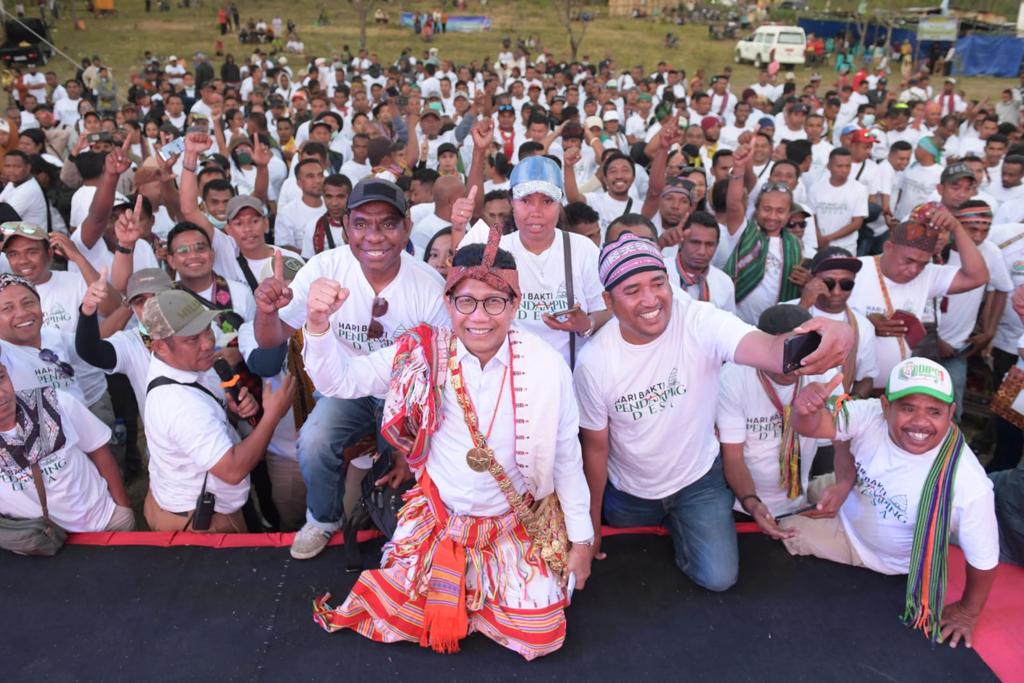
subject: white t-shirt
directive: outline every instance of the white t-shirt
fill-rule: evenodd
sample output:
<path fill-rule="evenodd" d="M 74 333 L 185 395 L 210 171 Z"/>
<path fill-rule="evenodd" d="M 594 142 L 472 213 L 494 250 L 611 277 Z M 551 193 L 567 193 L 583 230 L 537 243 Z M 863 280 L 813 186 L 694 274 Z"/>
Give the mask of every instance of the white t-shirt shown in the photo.
<path fill-rule="evenodd" d="M 886 159 L 876 164 L 875 191 L 880 195 L 889 196 L 890 210 L 894 209 L 897 197 L 897 182 L 901 174 L 894 169 L 889 161 Z M 874 222 L 869 224 L 873 234 L 877 236 L 885 233 L 888 229 L 884 215 L 880 215 Z"/>
<path fill-rule="evenodd" d="M 405 252 L 401 256 L 401 265 L 394 279 L 376 295 L 363 273 L 360 265 L 347 245 L 340 245 L 336 248 L 314 256 L 298 273 L 290 286 L 294 295 L 293 300 L 279 312 L 280 320 L 297 330 L 305 323 L 308 291 L 312 282 L 321 277 L 332 278 L 350 291 L 344 305 L 330 317 L 330 328 L 357 355 L 364 355 L 391 345 L 404 333 L 422 322 L 440 326 L 450 324 L 443 300 L 443 283 L 438 273 L 426 264 Z M 378 319 L 383 328 L 383 336 L 376 339 L 367 339 L 367 330 L 372 317 L 373 300 L 375 295 L 388 301 L 388 311 Z"/>
<path fill-rule="evenodd" d="M 709 265 L 706 279 L 710 303 L 725 311 L 735 314 L 735 287 L 731 278 L 713 265 Z M 666 267 L 669 273 L 674 288 L 684 292 L 695 300 L 700 300 L 701 293 L 698 285 L 687 286 L 678 271 L 677 259 L 666 258 Z"/>
<path fill-rule="evenodd" d="M 17 212 L 22 221 L 35 224 L 45 229 L 47 225 L 47 204 L 41 187 L 35 177 L 29 177 L 27 180 L 16 186 L 9 182 L 0 194 L 0 202 L 6 202 Z"/>
<path fill-rule="evenodd" d="M 431 212 L 430 214 L 415 222 L 410 235 L 410 240 L 413 244 L 415 249 L 415 255 L 422 259 L 424 253 L 429 242 L 438 231 L 446 227 L 450 227 L 451 223 Z"/>
<path fill-rule="evenodd" d="M 874 327 L 868 319 L 859 312 L 849 309 L 853 316 L 856 323 L 857 339 L 856 371 L 853 380 L 858 381 L 867 378 L 874 378 L 878 373 L 875 351 L 876 338 Z M 821 310 L 816 306 L 812 305 L 808 310 L 812 317 L 821 317 L 842 322 L 849 323 L 846 312 L 832 313 Z M 785 303 L 798 305 L 800 301 L 795 299 Z"/>
<path fill-rule="evenodd" d="M 807 506 L 805 493 L 818 445 L 816 438 L 799 436 L 801 494 L 790 500 L 780 478 L 780 453 L 783 430 L 783 420 L 758 378 L 758 369 L 727 362 L 721 370 L 716 417 L 719 439 L 724 444 L 743 444 L 744 459 L 754 484 L 756 494 L 768 508 L 773 516 L 791 513 Z M 797 390 L 797 385 L 780 385 L 769 379 L 768 383 L 783 406 L 791 406 Z M 824 377 L 812 376 L 801 379 L 801 387 L 815 381 L 827 381 Z M 742 512 L 742 507 L 737 500 L 733 509 Z"/>
<path fill-rule="evenodd" d="M 857 472 L 856 484 L 838 513 L 849 540 L 867 567 L 883 574 L 908 574 L 915 527 L 923 486 L 940 447 L 923 454 L 911 454 L 898 447 L 892 439 L 878 399 L 847 401 L 848 421 L 837 429 L 837 440 L 850 441 Z M 999 562 L 999 544 L 992 485 L 974 453 L 965 445 L 956 469 L 950 518 L 951 541 L 960 546 L 969 565 L 981 570 L 992 570 Z"/>
<path fill-rule="evenodd" d="M 884 281 L 894 311 L 901 310 L 912 314 L 922 321 L 929 299 L 945 295 L 959 270 L 957 266 L 933 264 L 929 263 L 917 277 L 907 283 L 896 283 L 886 277 Z M 876 314 L 889 315 L 880 282 L 880 264 L 877 268 L 875 257 L 860 257 L 863 266 L 855 279 L 856 284 L 848 302 L 849 307 L 865 316 Z M 875 389 L 886 386 L 891 369 L 899 362 L 910 355 L 910 350 L 901 338 L 875 336 L 876 361 L 879 371 L 875 378 Z"/>
<path fill-rule="evenodd" d="M 1024 226 L 1016 223 L 1003 225 L 993 225 L 990 231 L 988 241 L 999 248 L 1001 257 L 1009 272 L 1014 289 L 1024 284 L 1024 237 L 1011 242 L 1005 246 L 1000 246 L 1024 234 Z M 1018 341 L 1024 333 L 1024 328 L 1018 315 L 1013 309 L 1011 300 L 1008 296 L 993 342 L 994 346 L 1005 352 L 1016 355 L 1018 351 Z"/>
<path fill-rule="evenodd" d="M 123 374 L 128 378 L 136 398 L 140 415 L 145 415 L 147 379 L 150 362 L 152 357 L 143 340 L 137 325 L 117 332 L 106 339 L 114 348 L 116 356 L 115 366 L 107 374 Z"/>
<path fill-rule="evenodd" d="M 542 314 L 568 309 L 563 231 L 556 229 L 552 244 L 540 255 L 532 253 L 523 244 L 517 232 L 501 237 L 500 246 L 514 255 L 522 297 L 516 319 L 517 325 L 540 337 L 562 354 L 568 365 L 570 360 L 569 332 L 550 329 L 543 321 Z M 586 314 L 605 310 L 598 270 L 599 251 L 592 241 L 581 235 L 569 233 L 572 267 L 574 300 Z M 489 229 L 483 221 L 478 221 L 466 235 L 463 244 L 485 243 Z M 577 336 L 577 354 L 585 340 Z"/>
<path fill-rule="evenodd" d="M 821 234 L 827 237 L 837 232 L 857 217 L 866 218 L 868 214 L 868 192 L 865 186 L 852 178 L 852 174 L 844 184 L 837 187 L 832 184 L 829 177 L 824 176 L 810 189 L 809 196 L 810 209 L 814 211 L 816 225 Z M 833 241 L 829 245 L 843 248 L 855 254 L 857 249 L 858 230 Z"/>
<path fill-rule="evenodd" d="M 610 320 L 581 351 L 574 377 L 580 409 L 580 427 L 597 432 L 609 427 L 608 477 L 613 486 L 626 493 L 649 500 L 665 498 L 698 480 L 712 467 L 719 451 L 714 424 L 718 382 L 723 362 L 731 361 L 741 339 L 754 328 L 710 304 L 676 296 L 671 304 L 669 325 L 658 339 L 643 345 L 632 345 L 623 339 L 617 319 Z"/>
<path fill-rule="evenodd" d="M 91 248 L 86 247 L 82 239 L 81 230 L 77 230 L 71 235 L 71 239 L 96 271 L 101 271 L 105 266 L 110 274 L 112 267 L 114 254 L 107 246 L 102 236 L 98 238 Z M 135 244 L 133 252 L 133 272 L 148 268 L 157 268 L 159 265 L 152 247 L 146 240 L 140 239 Z M 80 274 L 78 266 L 73 263 L 68 263 L 68 272 Z"/>
<path fill-rule="evenodd" d="M 349 160 L 342 165 L 339 172 L 347 177 L 354 185 L 367 176 L 371 175 L 372 171 L 372 167 L 368 161 L 362 164 L 360 164 L 354 160 Z"/>
<path fill-rule="evenodd" d="M 80 227 L 82 223 L 88 215 L 94 197 L 97 191 L 97 186 L 83 185 L 73 193 L 71 201 L 69 227 L 73 229 Z"/>
<path fill-rule="evenodd" d="M 43 328 L 73 335 L 77 326 L 79 315 L 79 306 L 88 290 L 88 286 L 81 274 L 62 271 L 51 271 L 49 280 L 35 286 L 40 297 L 43 316 Z"/>
<path fill-rule="evenodd" d="M 742 301 L 737 302 L 736 307 L 737 314 L 740 319 L 752 325 L 756 324 L 759 317 L 763 311 L 779 302 L 784 261 L 783 257 L 782 238 L 778 236 L 769 237 L 769 248 L 766 260 L 764 277 L 754 290 L 749 293 Z M 737 242 L 742 232 L 742 228 L 734 235 Z"/>
<path fill-rule="evenodd" d="M 638 213 L 642 207 L 643 202 L 631 196 L 626 200 L 616 200 L 603 190 L 599 191 L 591 192 L 585 194 L 586 203 L 599 214 L 599 223 L 602 235 L 602 240 L 610 224 L 617 218 L 626 213 Z"/>
<path fill-rule="evenodd" d="M 301 254 L 304 259 L 308 260 L 316 254 L 314 243 L 315 228 L 317 223 L 324 214 L 322 214 L 315 219 L 307 223 L 303 230 L 301 249 Z M 344 229 L 342 224 L 335 226 L 328 220 L 328 231 L 333 239 L 334 246 L 344 245 Z M 328 250 L 332 248 L 331 243 L 327 238 L 325 233 L 324 245 L 323 246 L 324 250 Z"/>
<path fill-rule="evenodd" d="M 1013 284 L 1007 267 L 997 246 L 988 240 L 977 246 L 985 261 L 989 272 L 989 283 L 968 291 L 948 296 L 948 303 L 939 315 L 938 334 L 941 339 L 958 351 L 963 348 L 974 329 L 985 292 L 1012 292 Z M 961 261 L 958 250 L 950 250 L 948 265 L 959 268 Z"/>
<path fill-rule="evenodd" d="M 149 454 L 150 490 L 157 504 L 164 510 L 171 512 L 188 512 L 194 510 L 205 476 L 241 439 L 235 429 L 228 421 L 224 407 L 216 400 L 198 388 L 171 384 L 154 388 L 146 399 L 151 409 L 145 412 L 144 422 Z M 249 478 L 247 474 L 238 484 L 230 484 L 209 473 L 206 490 L 216 496 L 215 511 L 224 514 L 235 512 L 243 506 L 249 494 Z M 203 375 L 175 369 L 153 356 L 147 377 L 147 383 L 161 376 L 183 383 L 199 382 Z"/>
<path fill-rule="evenodd" d="M 44 327 L 41 331 L 41 348 L 15 345 L 4 341 L 0 341 L 5 364 L 16 390 L 26 390 L 38 387 L 46 387 L 66 391 L 89 406 L 98 401 L 106 390 L 106 382 L 102 372 L 84 362 L 74 351 L 74 337 L 70 334 L 63 334 Z M 40 356 L 43 350 L 50 350 L 55 354 L 57 361 L 45 361 Z M 59 361 L 69 363 L 74 371 L 73 377 L 60 369 Z"/>
<path fill-rule="evenodd" d="M 95 532 L 104 530 L 113 516 L 116 505 L 110 494 L 107 483 L 87 454 L 105 445 L 110 440 L 111 430 L 98 419 L 78 400 L 66 392 L 58 391 L 57 395 L 60 408 L 61 425 L 66 440 L 63 447 L 41 458 L 38 463 L 45 480 L 44 484 L 49 515 L 54 523 L 70 532 Z M 42 510 L 30 468 L 13 472 L 0 470 L 0 513 L 19 518 L 42 518 Z"/>
<path fill-rule="evenodd" d="M 926 202 L 940 181 L 943 166 L 937 163 L 927 167 L 915 162 L 904 171 L 897 181 L 899 198 L 893 207 L 894 216 L 901 221 L 905 220 L 916 206 Z"/>
<path fill-rule="evenodd" d="M 322 215 L 325 209 L 321 199 L 319 206 L 313 207 L 309 206 L 300 198 L 279 209 L 274 228 L 274 244 L 280 246 L 290 246 L 298 250 L 302 245 L 304 229 L 309 222 L 314 221 Z"/>

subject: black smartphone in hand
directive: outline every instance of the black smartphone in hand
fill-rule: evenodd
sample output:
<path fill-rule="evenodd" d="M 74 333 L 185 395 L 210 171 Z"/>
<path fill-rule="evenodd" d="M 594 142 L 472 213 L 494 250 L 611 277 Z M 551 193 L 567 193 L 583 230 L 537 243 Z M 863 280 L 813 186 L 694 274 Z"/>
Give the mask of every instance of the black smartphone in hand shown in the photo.
<path fill-rule="evenodd" d="M 815 331 L 806 333 L 794 335 L 785 340 L 783 356 L 783 374 L 789 374 L 801 368 L 801 361 L 819 348 L 821 341 L 821 335 Z"/>

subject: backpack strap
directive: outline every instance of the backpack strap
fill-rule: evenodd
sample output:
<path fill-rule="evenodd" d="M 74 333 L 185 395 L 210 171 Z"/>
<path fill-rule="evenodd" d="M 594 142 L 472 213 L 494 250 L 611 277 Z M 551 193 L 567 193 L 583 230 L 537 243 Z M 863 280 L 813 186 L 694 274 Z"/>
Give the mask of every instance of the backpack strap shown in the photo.
<path fill-rule="evenodd" d="M 567 300 L 567 307 L 571 308 L 575 305 L 571 247 L 571 243 L 570 236 L 568 231 L 562 230 L 563 243 L 565 280 Z M 574 369 L 576 352 L 576 338 L 574 332 L 569 331 L 570 362 L 570 369 Z M 632 203 L 631 198 L 627 207 L 627 213 Z"/>

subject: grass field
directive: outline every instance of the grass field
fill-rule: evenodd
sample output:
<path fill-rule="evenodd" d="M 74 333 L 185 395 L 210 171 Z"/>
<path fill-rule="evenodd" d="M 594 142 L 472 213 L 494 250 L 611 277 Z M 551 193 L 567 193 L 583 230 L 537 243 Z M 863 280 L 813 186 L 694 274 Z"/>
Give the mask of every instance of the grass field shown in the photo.
<path fill-rule="evenodd" d="M 85 20 L 85 31 L 74 31 L 66 9 L 54 33 L 54 44 L 75 60 L 97 53 L 111 66 L 121 87 L 125 89 L 129 72 L 138 67 L 147 48 L 158 56 L 191 56 L 197 49 L 209 53 L 217 67 L 223 59 L 212 57 L 214 45 L 220 34 L 216 26 L 217 4 L 207 0 L 205 6 L 179 10 L 173 0 L 171 12 L 159 13 L 145 13 L 143 0 L 120 0 L 115 17 L 92 17 L 79 8 L 78 17 Z M 732 61 L 734 41 L 710 41 L 704 25 L 678 27 L 649 20 L 608 17 L 605 4 L 595 4 L 589 8 L 596 16 L 587 31 L 579 54 L 594 61 L 613 56 L 620 67 L 643 64 L 648 71 L 661 59 L 692 72 L 701 67 L 711 74 Z M 489 32 L 438 35 L 430 45 L 439 49 L 441 56 L 459 63 L 482 62 L 484 57 L 495 58 L 502 36 L 535 36 L 558 57 L 569 57 L 568 38 L 554 11 L 554 3 L 535 0 L 515 2 L 491 0 L 485 8 L 471 1 L 466 14 L 489 14 L 494 28 Z M 314 26 L 322 4 L 318 2 L 284 2 L 280 0 L 239 0 L 243 23 L 249 16 L 270 21 L 275 14 L 294 21 L 309 54 L 320 56 L 339 53 L 343 45 L 358 47 L 358 21 L 356 11 L 346 2 L 328 4 L 329 26 Z M 400 10 L 431 10 L 440 3 L 409 2 L 384 4 L 392 18 L 388 26 L 368 25 L 368 48 L 378 53 L 381 63 L 391 63 L 405 46 L 417 53 L 429 47 L 411 31 L 397 26 Z M 960 82 L 970 97 L 997 99 L 1001 89 L 1017 83 L 1011 79 L 973 78 Z M 231 33 L 224 40 L 224 49 L 239 58 L 251 51 L 251 46 L 243 45 Z M 74 72 L 71 64 L 57 55 L 49 66 L 67 77 Z M 749 65 L 737 67 L 738 85 L 754 82 L 754 70 Z M 669 51 L 663 47 L 664 34 L 670 30 L 680 38 L 678 48 Z M 300 57 L 290 57 L 294 66 Z"/>

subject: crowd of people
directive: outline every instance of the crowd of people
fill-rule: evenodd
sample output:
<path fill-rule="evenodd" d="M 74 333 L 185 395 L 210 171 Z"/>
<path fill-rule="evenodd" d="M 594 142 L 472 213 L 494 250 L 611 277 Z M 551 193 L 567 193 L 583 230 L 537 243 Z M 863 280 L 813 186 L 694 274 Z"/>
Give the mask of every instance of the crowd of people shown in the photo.
<path fill-rule="evenodd" d="M 449 653 L 476 630 L 529 659 L 555 651 L 566 637 L 565 606 L 603 556 L 601 526 L 666 525 L 679 571 L 707 591 L 728 591 L 738 580 L 737 519 L 751 520 L 790 552 L 908 577 L 905 619 L 935 638 L 969 645 L 1000 561 L 1024 560 L 1022 436 L 1012 412 L 990 417 L 997 448 L 984 467 L 961 429 L 969 367 L 991 367 L 994 388 L 1024 360 L 1024 151 L 1019 118 L 1023 88 L 1004 91 L 1002 108 L 965 99 L 952 77 L 935 86 L 920 72 L 890 91 L 885 70 L 861 71 L 834 85 L 819 76 L 761 72 L 751 84 L 737 82 L 728 68 L 708 79 L 666 63 L 621 68 L 612 61 L 571 63 L 506 45 L 484 66 L 455 65 L 432 50 L 382 65 L 376 53 L 273 60 L 258 48 L 242 62 L 147 58 L 124 97 L 111 94 L 109 69 L 97 56 L 66 82 L 31 65 L 16 79 L 0 134 L 4 188 L 0 194 L 0 515 L 47 519 L 68 531 L 294 531 L 293 558 L 312 559 L 356 512 L 364 489 L 407 490 L 379 570 L 367 571 L 341 606 L 318 600 L 315 619 L 327 630 L 349 628 L 379 641 L 409 640 Z M 945 569 L 950 542 L 962 548 L 967 565 L 965 594 L 945 604 Z M 125 482 L 149 477 L 140 519 Z"/>

